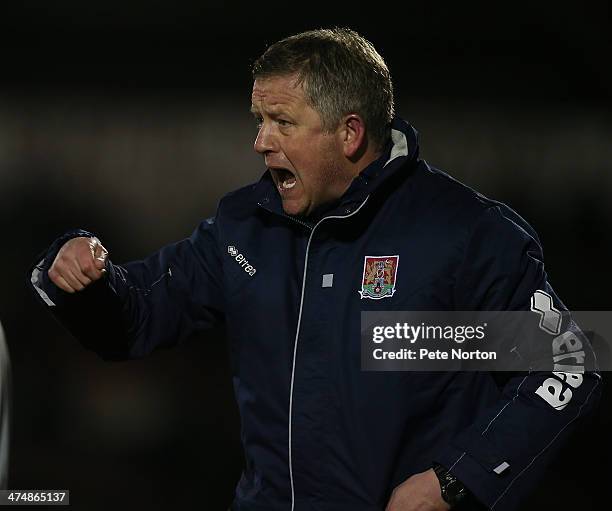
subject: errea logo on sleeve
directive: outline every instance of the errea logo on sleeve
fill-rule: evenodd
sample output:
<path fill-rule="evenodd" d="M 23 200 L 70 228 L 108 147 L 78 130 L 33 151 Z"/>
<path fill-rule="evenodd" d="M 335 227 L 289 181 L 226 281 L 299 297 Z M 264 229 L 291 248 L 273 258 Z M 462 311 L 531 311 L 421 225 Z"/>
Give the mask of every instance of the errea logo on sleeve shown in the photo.
<path fill-rule="evenodd" d="M 252 266 L 242 253 L 239 253 L 239 251 L 234 245 L 228 245 L 227 250 L 228 254 L 240 265 L 249 276 L 253 276 L 256 272 L 256 268 Z"/>

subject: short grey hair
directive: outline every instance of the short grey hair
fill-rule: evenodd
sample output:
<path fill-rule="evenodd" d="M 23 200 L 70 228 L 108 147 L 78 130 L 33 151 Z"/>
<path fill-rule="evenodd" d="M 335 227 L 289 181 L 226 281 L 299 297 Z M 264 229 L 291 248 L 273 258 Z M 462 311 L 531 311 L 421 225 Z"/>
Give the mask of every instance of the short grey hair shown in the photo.
<path fill-rule="evenodd" d="M 371 43 L 355 31 L 345 28 L 333 28 L 308 31 L 285 38 L 269 46 L 266 50 L 254 63 L 252 69 L 253 79 L 298 74 L 298 83 L 302 84 L 307 102 L 320 114 L 325 131 L 334 131 L 345 114 L 356 113 L 363 117 L 370 140 L 380 151 L 390 138 L 390 128 L 394 113 L 393 87 L 390 73 L 384 60 Z"/>

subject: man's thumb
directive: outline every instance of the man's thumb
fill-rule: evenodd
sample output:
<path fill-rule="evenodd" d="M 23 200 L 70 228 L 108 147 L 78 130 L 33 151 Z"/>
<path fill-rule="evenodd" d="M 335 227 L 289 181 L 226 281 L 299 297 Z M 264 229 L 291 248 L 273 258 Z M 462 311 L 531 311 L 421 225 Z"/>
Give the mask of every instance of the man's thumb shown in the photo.
<path fill-rule="evenodd" d="M 94 263 L 95 267 L 99 270 L 104 271 L 105 266 L 108 255 L 108 252 L 99 241 L 94 245 Z"/>

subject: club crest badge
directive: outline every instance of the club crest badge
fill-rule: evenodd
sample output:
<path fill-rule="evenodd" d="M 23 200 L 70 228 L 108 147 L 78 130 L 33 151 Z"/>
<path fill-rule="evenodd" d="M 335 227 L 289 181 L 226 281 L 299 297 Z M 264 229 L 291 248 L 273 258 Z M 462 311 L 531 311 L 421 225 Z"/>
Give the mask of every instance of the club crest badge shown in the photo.
<path fill-rule="evenodd" d="M 359 293 L 362 299 L 366 298 L 373 299 L 380 299 L 393 296 L 395 289 L 397 273 L 399 262 L 399 255 L 391 256 L 365 256 L 361 289 Z"/>

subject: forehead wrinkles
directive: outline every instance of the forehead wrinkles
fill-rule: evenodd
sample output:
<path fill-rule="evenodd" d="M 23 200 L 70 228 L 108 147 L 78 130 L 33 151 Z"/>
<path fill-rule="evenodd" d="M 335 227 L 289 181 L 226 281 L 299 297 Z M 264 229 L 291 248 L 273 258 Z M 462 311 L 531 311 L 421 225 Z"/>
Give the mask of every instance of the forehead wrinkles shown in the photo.
<path fill-rule="evenodd" d="M 269 79 L 265 80 L 256 80 L 253 87 L 252 96 L 252 102 L 253 106 L 269 109 L 273 109 L 281 107 L 297 107 L 304 103 L 303 93 L 300 86 L 296 87 L 293 82 L 287 79 Z"/>

